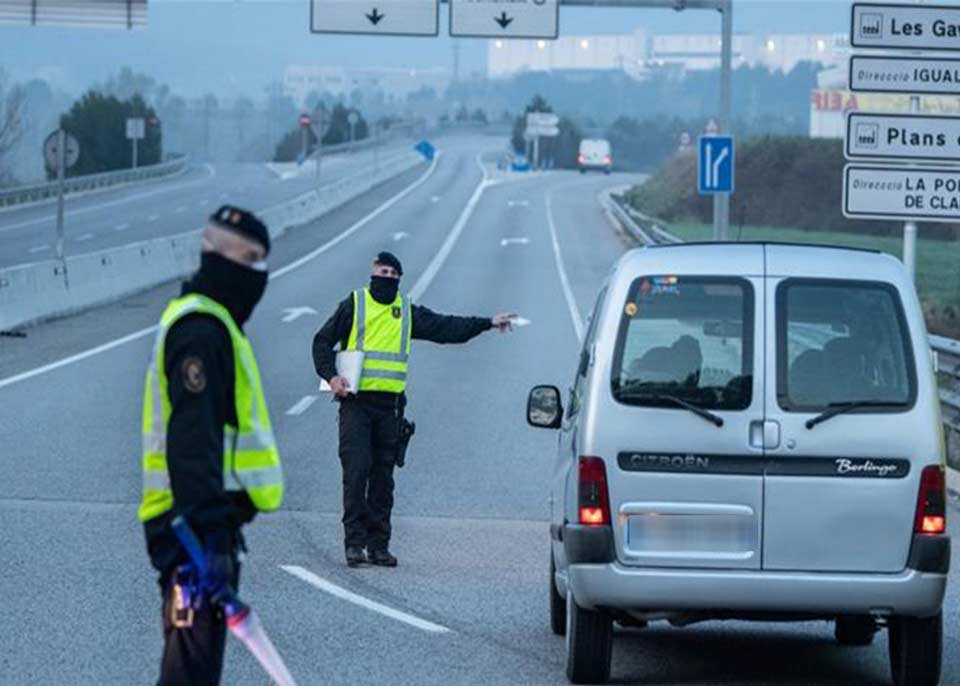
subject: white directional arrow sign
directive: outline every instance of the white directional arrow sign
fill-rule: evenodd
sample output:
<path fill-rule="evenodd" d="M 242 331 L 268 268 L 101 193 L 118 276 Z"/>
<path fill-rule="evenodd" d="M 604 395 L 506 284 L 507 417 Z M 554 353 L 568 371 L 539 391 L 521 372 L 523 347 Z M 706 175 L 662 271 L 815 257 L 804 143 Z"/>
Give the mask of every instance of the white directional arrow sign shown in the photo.
<path fill-rule="evenodd" d="M 409 233 L 400 231 L 402 232 L 397 232 L 393 234 L 393 240 L 397 242 L 401 241 L 409 237 Z"/>
<path fill-rule="evenodd" d="M 315 33 L 330 33 L 420 36 L 437 36 L 439 32 L 439 0 L 311 0 L 311 31 Z"/>
<path fill-rule="evenodd" d="M 450 8 L 450 35 L 456 37 L 523 38 L 557 39 L 559 30 L 559 0 L 449 0 Z"/>
<path fill-rule="evenodd" d="M 310 315 L 318 315 L 317 311 L 310 307 L 302 306 L 303 307 L 285 308 L 284 311 L 284 315 L 282 319 L 282 323 L 289 323 L 294 321 L 303 316 Z"/>

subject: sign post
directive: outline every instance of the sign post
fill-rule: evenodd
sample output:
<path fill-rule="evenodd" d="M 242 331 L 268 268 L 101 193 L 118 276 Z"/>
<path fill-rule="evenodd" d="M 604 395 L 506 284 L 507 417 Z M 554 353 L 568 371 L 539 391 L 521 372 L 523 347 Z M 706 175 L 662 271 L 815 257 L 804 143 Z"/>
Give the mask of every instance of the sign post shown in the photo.
<path fill-rule="evenodd" d="M 355 111 L 350 111 L 348 115 L 349 133 L 350 138 L 349 139 L 352 144 L 356 139 L 356 126 L 359 121 L 359 114 Z"/>
<path fill-rule="evenodd" d="M 68 285 L 67 269 L 65 258 L 64 218 L 65 202 L 65 174 L 66 170 L 73 167 L 79 159 L 80 148 L 77 140 L 62 129 L 58 129 L 47 137 L 43 146 L 43 152 L 46 165 L 48 169 L 56 173 L 58 186 L 56 224 L 56 256 L 61 265 L 65 281 Z"/>
<path fill-rule="evenodd" d="M 142 118 L 128 118 L 126 121 L 126 138 L 132 141 L 132 168 L 136 169 L 138 165 L 138 142 L 145 137 L 145 120 Z"/>
<path fill-rule="evenodd" d="M 527 114 L 526 123 L 525 137 L 532 142 L 533 150 L 532 157 L 534 169 L 538 169 L 540 165 L 540 137 L 555 137 L 559 135 L 559 118 L 556 114 L 541 112 L 532 112 Z"/>

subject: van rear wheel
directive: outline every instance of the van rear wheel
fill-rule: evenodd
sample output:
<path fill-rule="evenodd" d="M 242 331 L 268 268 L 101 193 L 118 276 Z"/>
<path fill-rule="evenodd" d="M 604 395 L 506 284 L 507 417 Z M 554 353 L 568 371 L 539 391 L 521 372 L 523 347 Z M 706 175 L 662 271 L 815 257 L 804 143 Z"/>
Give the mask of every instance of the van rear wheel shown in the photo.
<path fill-rule="evenodd" d="M 889 651 L 893 681 L 896 686 L 938 686 L 940 679 L 942 655 L 942 612 L 927 618 L 903 617 L 894 617 L 890 619 L 889 634 Z"/>
<path fill-rule="evenodd" d="M 601 612 L 585 609 L 578 606 L 572 594 L 568 590 L 566 607 L 567 619 L 566 633 L 567 649 L 567 658 L 566 673 L 570 682 L 576 684 L 603 684 L 609 680 L 611 667 L 613 634 L 613 623 L 611 617 Z"/>
<path fill-rule="evenodd" d="M 869 616 L 841 616 L 836 619 L 835 630 L 835 638 L 842 646 L 866 646 L 872 644 L 877 628 L 875 620 Z"/>
<path fill-rule="evenodd" d="M 556 569 L 554 557 L 551 550 L 550 561 L 549 594 L 550 610 L 550 618 L 551 628 L 554 634 L 558 636 L 563 636 L 566 632 L 567 615 L 565 598 L 558 593 L 556 585 Z"/>

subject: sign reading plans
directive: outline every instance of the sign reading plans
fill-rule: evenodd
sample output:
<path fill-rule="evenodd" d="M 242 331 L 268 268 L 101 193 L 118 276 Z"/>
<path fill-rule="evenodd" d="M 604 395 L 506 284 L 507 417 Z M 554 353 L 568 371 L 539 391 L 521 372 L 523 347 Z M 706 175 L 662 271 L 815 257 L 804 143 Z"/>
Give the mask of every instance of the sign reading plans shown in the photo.
<path fill-rule="evenodd" d="M 960 159 L 960 117 L 910 114 L 874 114 L 851 112 L 847 118 L 845 154 L 848 159 L 869 158 L 954 162 Z"/>
<path fill-rule="evenodd" d="M 843 215 L 849 218 L 882 219 L 922 219 L 955 221 L 960 219 L 960 168 L 884 167 L 850 164 L 844 170 Z"/>
<path fill-rule="evenodd" d="M 416 36 L 437 36 L 439 32 L 439 0 L 311 0 L 311 32 L 318 33 L 361 34 Z"/>
<path fill-rule="evenodd" d="M 856 47 L 919 50 L 960 50 L 960 5 L 946 6 L 907 4 L 857 3 L 852 6 L 851 46 Z"/>
<path fill-rule="evenodd" d="M 559 31 L 559 0 L 449 0 L 450 8 L 450 35 L 455 37 L 557 39 Z"/>
<path fill-rule="evenodd" d="M 853 55 L 850 60 L 849 85 L 851 92 L 870 92 L 960 95 L 960 59 L 894 56 Z"/>

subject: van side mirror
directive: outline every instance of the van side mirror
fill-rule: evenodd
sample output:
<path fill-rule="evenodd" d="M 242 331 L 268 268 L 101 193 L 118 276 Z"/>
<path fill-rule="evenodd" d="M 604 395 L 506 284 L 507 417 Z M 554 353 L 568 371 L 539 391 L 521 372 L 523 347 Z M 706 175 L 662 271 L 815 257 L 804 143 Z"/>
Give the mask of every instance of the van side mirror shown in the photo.
<path fill-rule="evenodd" d="M 559 388 L 549 385 L 541 385 L 533 388 L 528 396 L 527 413 L 527 421 L 532 426 L 540 428 L 556 429 L 562 426 L 563 409 Z"/>

